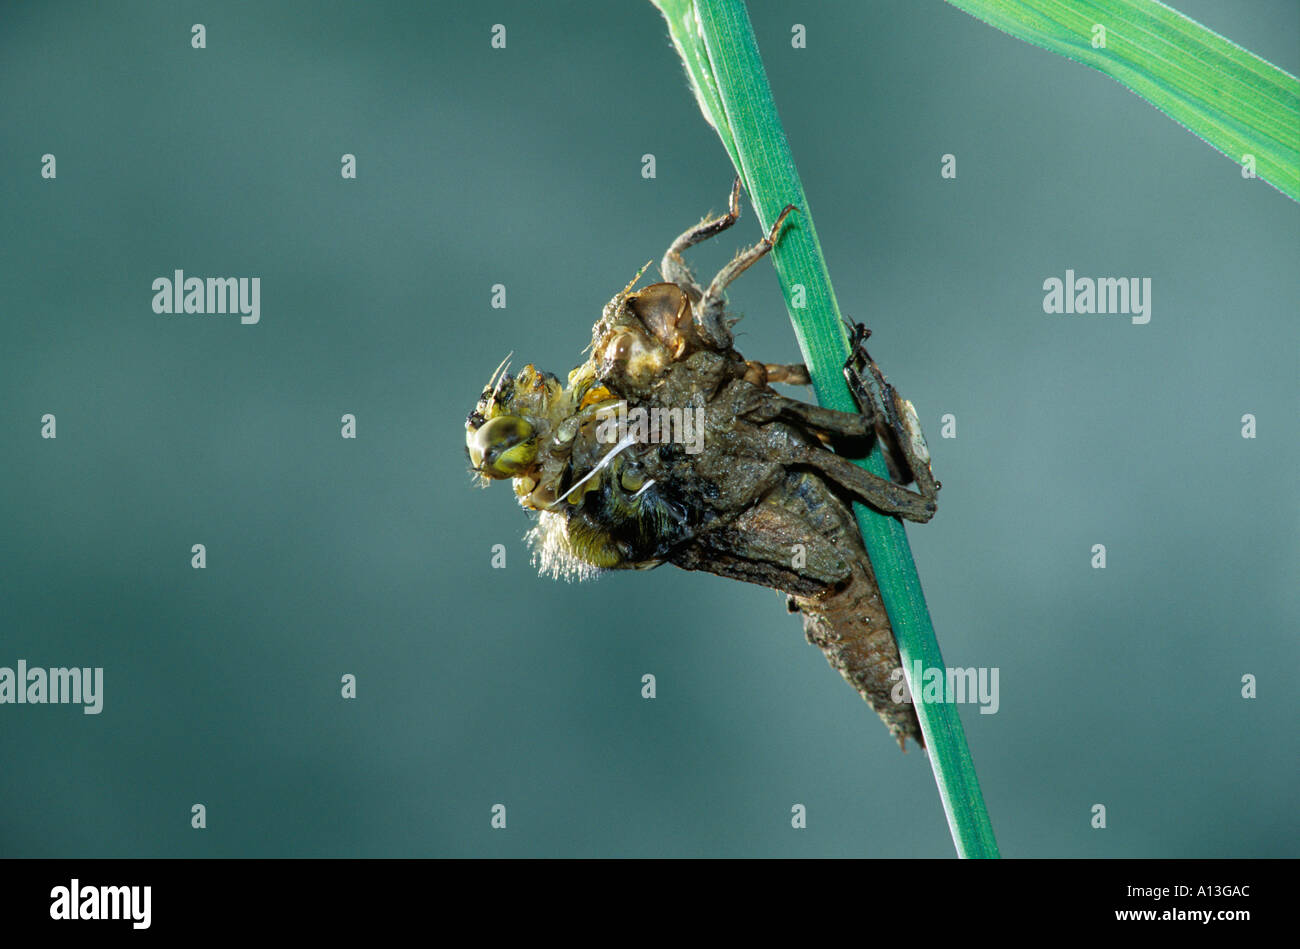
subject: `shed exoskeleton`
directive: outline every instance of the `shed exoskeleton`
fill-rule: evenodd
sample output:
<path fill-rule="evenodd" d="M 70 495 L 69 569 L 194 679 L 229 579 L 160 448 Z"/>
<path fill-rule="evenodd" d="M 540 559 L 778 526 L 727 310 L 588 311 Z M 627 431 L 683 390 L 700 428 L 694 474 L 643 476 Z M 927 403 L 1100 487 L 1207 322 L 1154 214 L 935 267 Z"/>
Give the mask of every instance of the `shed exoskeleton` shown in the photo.
<path fill-rule="evenodd" d="M 466 423 L 471 468 L 484 480 L 512 479 L 520 505 L 536 513 L 537 523 L 528 535 L 538 567 L 550 575 L 580 580 L 606 569 L 650 568 L 666 563 L 768 586 L 787 594 L 790 611 L 803 613 L 806 634 L 876 711 L 899 742 L 923 740 L 910 702 L 893 700 L 900 690 L 898 651 L 851 508 L 851 501 L 924 523 L 935 514 L 938 488 L 915 411 L 888 383 L 864 348 L 869 331 L 853 325 L 845 374 L 862 414 L 839 412 L 789 398 L 772 388 L 772 383 L 808 384 L 806 367 L 749 362 L 734 347 L 724 290 L 736 277 L 771 249 L 793 207 L 787 207 L 761 242 L 740 253 L 702 288 L 681 256 L 687 248 L 732 226 L 740 214 L 737 180 L 725 215 L 704 220 L 675 239 L 660 263 L 664 281 L 635 290 L 643 271 L 605 306 L 593 329 L 587 360 L 570 372 L 566 384 L 528 364 L 516 375 L 499 365 Z M 851 463 L 879 438 L 896 480 L 883 479 Z"/>

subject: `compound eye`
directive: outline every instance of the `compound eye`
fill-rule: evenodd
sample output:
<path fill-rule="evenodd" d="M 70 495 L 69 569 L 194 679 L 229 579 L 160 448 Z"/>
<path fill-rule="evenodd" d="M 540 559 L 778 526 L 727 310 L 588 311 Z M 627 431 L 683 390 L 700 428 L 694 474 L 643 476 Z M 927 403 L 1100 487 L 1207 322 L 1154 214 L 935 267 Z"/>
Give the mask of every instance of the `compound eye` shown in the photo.
<path fill-rule="evenodd" d="M 527 472 L 534 464 L 536 457 L 536 446 L 533 426 L 521 417 L 509 415 L 497 416 L 467 436 L 467 442 L 471 463 L 478 471 L 487 477 L 497 479 L 513 478 Z"/>

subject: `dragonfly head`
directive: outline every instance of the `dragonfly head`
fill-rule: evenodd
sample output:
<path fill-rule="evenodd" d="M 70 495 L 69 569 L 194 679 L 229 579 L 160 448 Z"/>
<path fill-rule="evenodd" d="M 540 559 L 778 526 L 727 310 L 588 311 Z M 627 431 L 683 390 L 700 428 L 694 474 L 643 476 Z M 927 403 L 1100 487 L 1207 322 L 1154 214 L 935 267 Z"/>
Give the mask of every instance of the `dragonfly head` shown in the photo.
<path fill-rule="evenodd" d="M 473 469 L 485 478 L 496 480 L 510 479 L 527 474 L 535 464 L 537 455 L 536 430 L 524 417 L 512 415 L 498 415 L 475 429 L 467 428 L 467 448 Z"/>
<path fill-rule="evenodd" d="M 484 482 L 523 477 L 533 474 L 538 465 L 538 436 L 549 428 L 550 415 L 563 390 L 559 380 L 551 374 L 537 371 L 530 363 L 516 377 L 509 375 L 507 362 L 503 361 L 491 377 L 476 406 L 466 420 L 466 445 L 472 469 Z"/>

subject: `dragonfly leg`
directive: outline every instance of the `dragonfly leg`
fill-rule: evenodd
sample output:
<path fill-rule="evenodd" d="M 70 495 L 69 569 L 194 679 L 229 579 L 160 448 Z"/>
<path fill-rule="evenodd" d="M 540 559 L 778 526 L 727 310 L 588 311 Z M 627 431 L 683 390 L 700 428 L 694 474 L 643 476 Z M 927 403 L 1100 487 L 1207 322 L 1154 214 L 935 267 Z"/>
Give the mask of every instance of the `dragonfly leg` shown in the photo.
<path fill-rule="evenodd" d="M 683 233 L 673 241 L 661 261 L 660 269 L 665 280 L 678 285 L 687 295 L 694 304 L 700 302 L 704 292 L 695 281 L 694 275 L 682 256 L 684 250 L 729 228 L 737 221 L 740 215 L 740 180 L 737 176 L 730 196 L 728 213 L 716 218 L 707 218 Z"/>
<path fill-rule="evenodd" d="M 771 250 L 788 215 L 795 210 L 795 205 L 787 205 L 773 224 L 767 235 L 755 245 L 742 251 L 715 276 L 696 305 L 695 315 L 696 323 L 703 337 L 719 350 L 730 348 L 732 343 L 731 330 L 724 316 L 726 287 L 742 273 Z"/>
<path fill-rule="evenodd" d="M 870 438 L 873 431 L 873 418 L 853 412 L 844 412 L 789 398 L 771 390 L 765 390 L 757 407 L 745 414 L 747 419 L 761 423 L 780 418 L 796 422 L 818 434 L 823 434 L 837 438 L 860 439 Z"/>
<path fill-rule="evenodd" d="M 924 523 L 933 517 L 938 507 L 934 497 L 915 492 L 897 483 L 869 472 L 834 452 L 813 446 L 805 446 L 798 454 L 796 462 L 815 468 L 859 500 L 885 513 Z"/>
<path fill-rule="evenodd" d="M 900 484 L 861 468 L 845 457 L 814 443 L 790 437 L 787 430 L 779 426 L 768 427 L 766 423 L 781 419 L 798 423 L 815 434 L 828 436 L 833 440 L 846 439 L 861 440 L 869 438 L 879 429 L 873 418 L 855 413 L 839 411 L 797 401 L 766 390 L 736 414 L 746 421 L 758 425 L 764 433 L 764 455 L 787 467 L 802 466 L 813 468 L 857 499 L 885 513 L 923 522 L 931 520 L 937 508 L 934 498 L 910 490 Z"/>
<path fill-rule="evenodd" d="M 851 325 L 851 353 L 843 372 L 862 413 L 843 412 L 791 399 L 765 387 L 753 403 L 740 413 L 749 421 L 761 424 L 780 418 L 799 423 L 830 444 L 844 450 L 843 439 L 859 440 L 878 437 L 893 480 L 878 476 L 848 461 L 847 457 L 811 445 L 787 450 L 782 462 L 812 466 L 864 502 L 884 512 L 923 522 L 932 518 L 937 509 L 936 498 L 941 485 L 932 475 L 929 454 L 914 410 L 885 379 L 862 345 L 870 332 L 860 325 Z M 808 374 L 804 365 L 763 365 L 766 381 L 804 383 Z M 903 486 L 915 481 L 917 491 Z"/>
<path fill-rule="evenodd" d="M 906 477 L 916 483 L 920 496 L 934 501 L 942 484 L 933 477 L 930 455 L 915 410 L 910 402 L 902 398 L 888 382 L 865 348 L 865 341 L 871 333 L 861 324 L 850 324 L 850 355 L 844 366 L 845 378 L 864 415 L 882 419 L 892 437 L 895 463 L 899 453 L 906 465 Z"/>

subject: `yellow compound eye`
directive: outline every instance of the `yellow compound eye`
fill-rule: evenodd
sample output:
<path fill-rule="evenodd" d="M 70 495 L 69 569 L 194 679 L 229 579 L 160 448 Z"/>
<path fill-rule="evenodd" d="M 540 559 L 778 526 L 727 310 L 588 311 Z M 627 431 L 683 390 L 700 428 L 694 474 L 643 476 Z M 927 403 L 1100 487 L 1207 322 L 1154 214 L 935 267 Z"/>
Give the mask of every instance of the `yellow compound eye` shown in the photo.
<path fill-rule="evenodd" d="M 487 477 L 497 479 L 509 479 L 525 473 L 534 465 L 536 457 L 536 445 L 533 427 L 523 417 L 504 415 L 490 420 L 476 431 L 467 435 L 467 442 L 471 463 L 477 471 Z"/>

